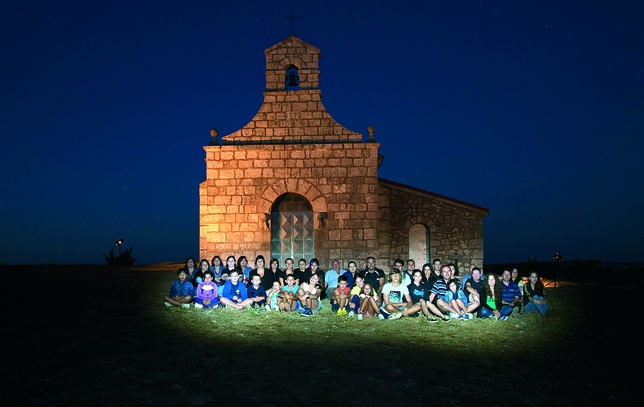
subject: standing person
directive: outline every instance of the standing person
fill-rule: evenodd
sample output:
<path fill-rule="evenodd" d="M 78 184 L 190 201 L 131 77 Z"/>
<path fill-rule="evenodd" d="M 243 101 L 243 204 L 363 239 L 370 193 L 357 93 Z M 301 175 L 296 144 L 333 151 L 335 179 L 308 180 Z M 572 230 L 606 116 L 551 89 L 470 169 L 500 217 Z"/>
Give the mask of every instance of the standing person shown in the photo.
<path fill-rule="evenodd" d="M 246 257 L 247 256 L 240 256 L 238 260 L 237 259 L 238 268 L 241 272 L 240 275 L 240 279 L 241 281 L 243 276 L 243 282 L 248 284 L 249 280 L 250 273 L 253 269 L 248 265 L 248 261 Z"/>
<path fill-rule="evenodd" d="M 240 310 L 250 306 L 254 301 L 247 296 L 247 290 L 244 284 L 240 280 L 240 272 L 234 267 L 230 272 L 228 281 L 224 285 L 220 299 L 221 304 L 229 308 Z"/>
<path fill-rule="evenodd" d="M 505 311 L 509 317 L 514 311 L 515 315 L 521 311 L 521 304 L 522 294 L 517 284 L 511 280 L 511 272 L 508 270 L 504 270 L 502 278 L 502 285 L 503 296 L 502 300 L 503 308 L 509 308 Z"/>
<path fill-rule="evenodd" d="M 196 261 L 194 258 L 190 257 L 186 260 L 184 267 L 186 271 L 188 276 L 188 280 L 193 284 L 193 287 L 195 287 L 199 284 L 195 282 L 195 276 L 199 269 L 196 266 Z"/>
<path fill-rule="evenodd" d="M 318 312 L 322 308 L 322 303 L 319 297 L 322 295 L 323 289 L 319 281 L 317 274 L 313 274 L 308 281 L 301 284 L 297 292 L 297 296 L 300 306 L 299 312 L 304 316 L 310 316 L 314 313 Z"/>
<path fill-rule="evenodd" d="M 401 284 L 408 285 L 412 282 L 411 275 L 410 273 L 409 276 L 405 268 L 404 263 L 401 259 L 396 259 L 394 262 L 394 268 L 400 271 L 402 282 L 401 280 Z"/>
<path fill-rule="evenodd" d="M 529 281 L 523 286 L 524 290 L 524 294 L 525 312 L 530 313 L 539 313 L 546 317 L 554 316 L 555 312 L 549 305 L 544 292 L 544 285 L 536 272 L 530 272 Z"/>
<path fill-rule="evenodd" d="M 222 278 L 226 279 L 226 280 L 230 278 L 232 271 L 237 271 L 240 278 L 243 282 L 243 275 L 241 275 L 241 271 L 237 266 L 235 256 L 231 255 L 227 257 L 226 264 L 222 273 Z"/>
<path fill-rule="evenodd" d="M 352 289 L 354 288 L 356 278 L 361 275 L 358 273 L 357 266 L 355 261 L 350 261 L 348 264 L 348 269 L 343 275 L 347 276 L 348 283 L 348 287 Z"/>
<path fill-rule="evenodd" d="M 384 271 L 374 266 L 376 262 L 374 256 L 369 256 L 366 260 L 367 267 L 361 273 L 364 279 L 365 283 L 369 283 L 372 288 L 378 293 L 380 293 L 381 288 L 385 285 L 385 275 Z"/>
<path fill-rule="evenodd" d="M 285 269 L 279 274 L 280 285 L 284 287 L 286 278 L 289 275 L 293 275 L 295 280 L 295 285 L 299 285 L 301 281 L 301 277 L 298 269 L 294 269 L 294 260 L 291 258 L 287 258 L 285 262 Z"/>
<path fill-rule="evenodd" d="M 386 319 L 391 320 L 395 320 L 408 315 L 407 305 L 412 302 L 407 287 L 408 286 L 402 284 L 401 270 L 395 269 L 390 272 L 389 278 L 389 282 L 384 285 L 381 292 L 383 298 L 380 313 L 378 318 L 382 320 Z"/>
<path fill-rule="evenodd" d="M 416 269 L 415 265 L 415 261 L 412 259 L 408 259 L 406 265 L 407 266 L 405 272 L 408 276 L 410 283 L 413 281 L 413 274 Z"/>
<path fill-rule="evenodd" d="M 478 313 L 478 318 L 483 318 L 494 317 L 498 320 L 506 321 L 508 317 L 508 311 L 511 312 L 511 308 L 502 306 L 503 291 L 501 284 L 496 276 L 492 274 L 488 274 L 485 278 L 484 288 L 482 292 L 481 304 L 482 304 L 481 308 Z"/>
<path fill-rule="evenodd" d="M 275 276 L 274 279 L 280 283 L 280 286 L 284 286 L 280 278 L 282 271 L 279 267 L 279 260 L 276 258 L 271 258 L 270 263 L 269 272 L 273 274 Z"/>
<path fill-rule="evenodd" d="M 423 273 L 419 270 L 414 270 L 412 277 L 412 283 L 408 284 L 408 289 L 411 301 L 408 310 L 410 315 L 420 312 L 426 317 L 427 321 L 432 323 L 437 321 L 431 314 L 428 308 L 427 303 L 430 291 L 425 283 L 423 283 Z"/>
<path fill-rule="evenodd" d="M 425 263 L 422 268 L 422 273 L 423 277 L 422 282 L 423 284 L 427 284 L 430 289 L 433 282 L 432 275 L 433 273 L 432 268 L 430 263 Z"/>
<path fill-rule="evenodd" d="M 217 284 L 213 280 L 213 275 L 208 269 L 204 274 L 204 278 L 202 282 L 198 285 L 196 292 L 195 304 L 195 308 L 213 308 L 219 305 L 218 291 Z"/>
<path fill-rule="evenodd" d="M 209 272 L 210 266 L 209 262 L 205 259 L 202 259 L 200 262 L 199 270 L 194 274 L 193 285 L 197 284 L 197 286 L 202 282 L 204 281 L 204 277 L 206 272 Z M 195 288 L 196 290 L 196 285 Z"/>
<path fill-rule="evenodd" d="M 345 273 L 346 273 L 346 270 L 341 269 L 340 261 L 336 259 L 332 263 L 332 269 L 328 270 L 325 274 L 324 282 L 326 291 L 327 293 L 327 297 L 331 297 L 332 292 L 338 285 L 339 281 L 339 277 Z"/>
<path fill-rule="evenodd" d="M 213 279 L 220 288 L 225 283 L 225 279 L 222 278 L 223 274 L 224 267 L 222 263 L 221 259 L 217 254 L 212 258 L 212 262 L 210 270 L 213 274 Z"/>
<path fill-rule="evenodd" d="M 279 285 L 279 282 L 276 278 L 276 276 L 273 271 L 265 268 L 265 258 L 261 255 L 257 255 L 255 261 L 256 268 L 249 273 L 249 278 L 252 279 L 252 277 L 256 275 L 260 277 L 260 283 L 263 288 L 268 292 L 271 288 L 276 280 Z"/>
<path fill-rule="evenodd" d="M 307 264 L 307 263 L 306 259 L 302 258 L 298 261 L 298 266 L 299 274 L 301 281 L 301 282 L 305 282 L 309 281 L 310 275 L 306 276 Z"/>
<path fill-rule="evenodd" d="M 194 288 L 192 284 L 188 279 L 188 274 L 185 268 L 180 268 L 177 272 L 178 279 L 174 281 L 167 296 L 164 296 L 165 306 L 181 306 L 188 308 L 194 297 Z"/>

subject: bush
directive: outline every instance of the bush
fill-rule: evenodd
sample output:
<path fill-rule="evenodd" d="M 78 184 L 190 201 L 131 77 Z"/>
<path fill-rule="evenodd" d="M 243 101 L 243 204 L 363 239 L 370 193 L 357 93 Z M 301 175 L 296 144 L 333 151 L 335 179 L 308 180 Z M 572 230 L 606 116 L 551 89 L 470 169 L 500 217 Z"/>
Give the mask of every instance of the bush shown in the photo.
<path fill-rule="evenodd" d="M 136 261 L 138 259 L 132 256 L 132 252 L 133 248 L 126 249 L 119 252 L 118 256 L 115 256 L 113 247 L 110 251 L 109 256 L 103 253 L 106 265 L 113 266 L 126 266 L 133 265 Z"/>

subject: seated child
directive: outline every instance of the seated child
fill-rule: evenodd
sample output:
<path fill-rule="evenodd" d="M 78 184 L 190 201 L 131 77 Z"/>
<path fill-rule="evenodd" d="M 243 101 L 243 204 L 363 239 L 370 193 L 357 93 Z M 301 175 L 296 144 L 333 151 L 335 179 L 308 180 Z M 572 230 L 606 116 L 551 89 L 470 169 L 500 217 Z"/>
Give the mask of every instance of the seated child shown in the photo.
<path fill-rule="evenodd" d="M 221 297 L 220 302 L 227 307 L 235 309 L 243 309 L 249 307 L 254 301 L 247 296 L 247 290 L 244 284 L 240 280 L 239 282 L 240 276 L 238 269 L 229 270 L 229 278 L 224 285 Z"/>
<path fill-rule="evenodd" d="M 219 306 L 218 289 L 216 284 L 213 280 L 213 274 L 209 271 L 204 271 L 204 280 L 198 285 L 197 290 L 195 301 L 195 308 L 213 308 Z"/>
<path fill-rule="evenodd" d="M 188 308 L 194 297 L 194 288 L 192 283 L 188 279 L 188 274 L 185 268 L 180 268 L 177 272 L 178 280 L 175 280 L 172 285 L 168 295 L 163 297 L 166 305 L 167 306 L 182 306 Z"/>
<path fill-rule="evenodd" d="M 347 315 L 348 313 L 347 309 L 349 308 L 350 290 L 348 286 L 348 280 L 346 276 L 342 275 L 338 277 L 338 286 L 332 290 L 330 299 L 333 313 L 334 311 L 339 316 Z"/>
<path fill-rule="evenodd" d="M 383 300 L 381 306 L 381 311 L 378 318 L 384 320 L 384 319 L 395 320 L 408 315 L 407 305 L 411 302 L 407 285 L 402 284 L 402 274 L 400 270 L 394 269 L 389 275 L 389 282 L 385 284 L 382 290 L 382 294 Z"/>
<path fill-rule="evenodd" d="M 322 293 L 322 288 L 319 282 L 319 278 L 316 274 L 310 275 L 309 281 L 301 284 L 297 292 L 297 297 L 300 307 L 298 311 L 304 316 L 310 316 L 321 309 L 322 304 L 320 300 L 320 297 Z"/>
<path fill-rule="evenodd" d="M 467 298 L 456 279 L 452 279 L 448 281 L 447 287 L 448 289 L 445 294 L 445 301 L 457 312 L 455 313 L 450 312 L 450 318 L 468 319 L 472 319 L 473 315 L 468 311 L 468 302 Z"/>
<path fill-rule="evenodd" d="M 296 306 L 297 298 L 296 294 L 300 286 L 295 285 L 295 277 L 291 274 L 286 276 L 286 284 L 280 291 L 278 295 L 279 301 L 278 305 L 280 310 L 284 312 L 290 312 L 294 310 Z"/>
<path fill-rule="evenodd" d="M 379 306 L 380 298 L 374 290 L 370 283 L 366 282 L 365 281 L 359 295 L 360 301 L 360 305 L 359 309 L 358 320 L 362 320 L 362 316 L 371 317 L 376 317 L 379 313 Z"/>
<path fill-rule="evenodd" d="M 266 304 L 267 295 L 265 289 L 260 285 L 261 281 L 261 277 L 258 275 L 253 275 L 251 281 L 251 285 L 248 287 L 247 292 L 248 298 L 252 300 L 251 306 L 254 308 L 257 306 L 264 307 Z"/>
<path fill-rule="evenodd" d="M 269 311 L 276 309 L 279 309 L 279 294 L 281 290 L 280 286 L 279 281 L 275 281 L 270 289 L 266 293 L 266 297 L 268 302 L 266 305 L 266 309 Z"/>
<path fill-rule="evenodd" d="M 360 274 L 356 274 L 354 278 L 354 284 L 349 293 L 350 301 L 348 305 L 349 309 L 348 317 L 353 317 L 355 313 L 358 313 L 358 319 L 362 320 L 362 316 L 360 312 L 360 294 L 364 285 L 364 279 Z M 348 275 L 347 278 L 349 280 Z"/>

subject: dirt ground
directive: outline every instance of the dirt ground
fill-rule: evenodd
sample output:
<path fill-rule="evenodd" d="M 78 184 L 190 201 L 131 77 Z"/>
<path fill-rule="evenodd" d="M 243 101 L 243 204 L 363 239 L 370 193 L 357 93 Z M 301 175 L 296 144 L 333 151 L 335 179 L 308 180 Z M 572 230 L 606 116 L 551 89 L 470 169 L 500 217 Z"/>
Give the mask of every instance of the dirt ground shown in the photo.
<path fill-rule="evenodd" d="M 542 348 L 534 342 L 534 351 L 521 352 L 505 347 L 502 340 L 495 349 L 463 349 L 458 341 L 477 342 L 477 338 L 455 338 L 453 346 L 415 348 L 412 344 L 397 343 L 389 337 L 363 342 L 356 334 L 343 338 L 343 332 L 329 332 L 334 339 L 325 344 L 313 339 L 310 343 L 283 337 L 260 346 L 236 336 L 234 327 L 217 327 L 231 331 L 229 341 L 197 334 L 167 317 L 169 311 L 160 300 L 175 275 L 171 270 L 114 269 L 98 266 L 1 267 L 4 275 L 13 277 L 3 314 L 2 406 L 39 406 L 182 405 L 269 406 L 334 405 L 440 405 L 517 406 L 625 405 L 633 403 L 635 378 L 639 377 L 636 351 L 637 313 L 610 311 L 597 300 L 618 294 L 615 287 L 596 286 L 578 290 L 574 295 L 583 297 L 583 313 L 587 318 L 580 329 L 562 333 L 556 345 Z M 622 291 L 626 311 L 635 307 L 635 291 Z"/>

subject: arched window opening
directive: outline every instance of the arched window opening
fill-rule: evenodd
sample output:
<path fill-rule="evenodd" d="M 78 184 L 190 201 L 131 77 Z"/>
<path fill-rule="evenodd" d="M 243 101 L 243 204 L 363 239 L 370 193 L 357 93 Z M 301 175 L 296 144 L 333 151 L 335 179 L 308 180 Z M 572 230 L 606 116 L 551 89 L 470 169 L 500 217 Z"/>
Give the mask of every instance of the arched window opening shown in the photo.
<path fill-rule="evenodd" d="M 286 70 L 285 77 L 286 90 L 297 90 L 300 88 L 299 69 L 294 65 L 289 65 Z"/>

